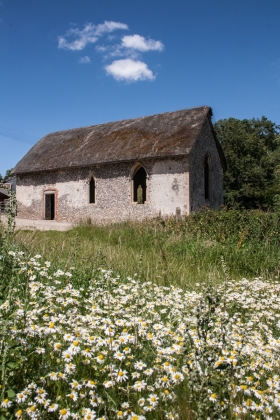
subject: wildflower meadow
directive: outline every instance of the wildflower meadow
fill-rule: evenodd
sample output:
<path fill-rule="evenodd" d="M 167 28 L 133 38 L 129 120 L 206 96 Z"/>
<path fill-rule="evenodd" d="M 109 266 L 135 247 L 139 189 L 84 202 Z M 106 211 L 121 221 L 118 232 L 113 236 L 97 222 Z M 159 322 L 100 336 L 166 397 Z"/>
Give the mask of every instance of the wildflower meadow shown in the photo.
<path fill-rule="evenodd" d="M 225 280 L 221 285 L 197 284 L 194 292 L 170 285 L 165 286 L 133 277 L 115 275 L 113 271 L 102 267 L 95 270 L 89 278 L 81 283 L 74 267 L 59 269 L 40 255 L 29 256 L 12 239 L 12 222 L 5 227 L 1 226 L 0 247 L 0 419 L 124 419 L 128 420 L 181 419 L 280 419 L 280 305 L 280 285 L 277 279 L 270 281 L 261 279 L 232 281 L 223 262 Z"/>

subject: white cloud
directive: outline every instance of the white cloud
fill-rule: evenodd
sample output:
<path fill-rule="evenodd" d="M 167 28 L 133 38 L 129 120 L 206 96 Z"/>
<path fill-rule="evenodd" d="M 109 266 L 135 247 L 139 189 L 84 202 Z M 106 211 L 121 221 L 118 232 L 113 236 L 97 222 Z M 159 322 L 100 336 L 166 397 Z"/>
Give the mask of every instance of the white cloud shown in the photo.
<path fill-rule="evenodd" d="M 127 30 L 129 25 L 118 22 L 110 21 L 106 21 L 102 24 L 100 24 L 96 26 L 96 34 L 99 36 L 103 35 L 105 33 L 109 33 L 115 30 L 120 29 Z"/>
<path fill-rule="evenodd" d="M 95 34 L 95 25 L 90 24 L 86 24 L 83 30 L 79 30 L 78 28 L 72 28 L 68 30 L 65 36 L 58 37 L 58 48 L 72 50 L 72 51 L 84 49 L 87 44 L 96 42 L 98 38 Z M 73 40 L 68 42 L 67 38 L 69 38 Z"/>
<path fill-rule="evenodd" d="M 119 56 L 120 57 L 126 57 L 135 60 L 139 59 L 140 53 L 150 51 L 163 51 L 164 45 L 159 41 L 154 40 L 150 39 L 145 39 L 144 37 L 134 34 L 136 35 L 126 36 L 122 37 L 122 41 L 121 44 L 107 45 L 109 46 L 99 45 L 96 46 L 96 51 L 102 53 L 106 53 L 104 58 L 115 57 Z"/>
<path fill-rule="evenodd" d="M 80 58 L 79 61 L 81 63 L 90 63 L 91 61 L 90 57 L 88 56 L 84 56 Z"/>
<path fill-rule="evenodd" d="M 111 47 L 102 45 L 98 45 L 95 47 L 96 51 L 103 53 L 107 51 L 109 51 L 107 50 Z"/>
<path fill-rule="evenodd" d="M 158 41 L 151 39 L 146 39 L 142 36 L 136 34 L 134 35 L 124 36 L 122 39 L 122 46 L 126 48 L 129 48 L 138 50 L 144 52 L 151 50 L 163 51 L 164 45 L 159 41 Z"/>
<path fill-rule="evenodd" d="M 139 54 L 131 50 L 125 49 L 120 46 L 121 45 L 116 44 L 114 45 L 108 45 L 106 46 L 102 45 L 98 45 L 95 47 L 96 51 L 103 55 L 103 59 L 108 60 L 106 59 L 110 59 L 113 57 L 126 57 L 134 59 L 138 58 Z"/>
<path fill-rule="evenodd" d="M 107 74 L 111 75 L 117 80 L 135 81 L 142 80 L 154 80 L 155 78 L 152 72 L 148 67 L 146 63 L 140 61 L 136 61 L 129 58 L 126 59 L 113 61 L 111 64 L 105 67 Z"/>
<path fill-rule="evenodd" d="M 103 60 L 110 60 L 111 63 L 105 66 L 106 73 L 118 81 L 123 80 L 128 82 L 146 80 L 153 80 L 157 77 L 149 68 L 147 64 L 141 60 L 142 53 L 149 51 L 162 51 L 164 48 L 163 42 L 148 38 L 137 34 L 125 36 L 121 35 L 121 42 L 118 42 L 116 38 L 120 39 L 118 34 L 111 34 L 117 30 L 128 30 L 128 25 L 120 22 L 108 21 L 104 21 L 104 23 L 96 25 L 90 22 L 84 24 L 82 28 L 73 25 L 64 35 L 58 37 L 58 48 L 73 51 L 81 51 L 89 44 L 96 43 L 103 35 L 103 45 L 99 41 L 95 47 L 95 51 L 101 54 Z M 91 63 L 91 58 L 87 55 L 79 57 L 79 63 Z"/>
<path fill-rule="evenodd" d="M 105 33 L 109 33 L 117 29 L 121 29 L 128 30 L 128 25 L 118 22 L 109 21 L 105 21 L 103 24 L 95 25 L 91 23 L 86 23 L 83 29 L 73 28 L 67 31 L 65 35 L 58 37 L 58 48 L 75 51 L 81 50 L 85 48 L 87 44 L 96 42 L 100 36 L 101 36 Z"/>

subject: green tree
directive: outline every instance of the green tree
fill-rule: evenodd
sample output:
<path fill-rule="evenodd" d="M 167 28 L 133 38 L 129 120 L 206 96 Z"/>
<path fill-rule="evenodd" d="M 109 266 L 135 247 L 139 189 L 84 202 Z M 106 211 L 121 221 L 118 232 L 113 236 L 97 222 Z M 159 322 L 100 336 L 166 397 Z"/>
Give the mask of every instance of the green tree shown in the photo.
<path fill-rule="evenodd" d="M 12 170 L 13 168 L 6 170 L 6 173 L 4 177 L 4 181 L 6 181 L 11 175 Z"/>
<path fill-rule="evenodd" d="M 232 118 L 217 121 L 214 127 L 218 138 L 222 145 L 227 162 L 227 170 L 224 176 L 224 192 L 225 204 L 230 207 L 237 208 L 267 208 L 277 204 L 277 197 L 280 193 L 279 173 L 280 151 L 280 127 L 263 116 L 261 119 L 240 120 Z"/>

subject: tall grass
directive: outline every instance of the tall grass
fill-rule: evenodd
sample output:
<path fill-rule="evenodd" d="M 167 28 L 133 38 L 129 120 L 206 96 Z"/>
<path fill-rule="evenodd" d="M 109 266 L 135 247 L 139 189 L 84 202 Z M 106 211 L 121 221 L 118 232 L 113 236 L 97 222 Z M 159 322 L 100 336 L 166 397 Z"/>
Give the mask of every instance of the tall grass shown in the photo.
<path fill-rule="evenodd" d="M 13 222 L 0 231 L 0 418 L 33 419 L 155 420 L 256 419 L 276 420 L 280 418 L 279 378 L 280 342 L 280 287 L 278 278 L 268 281 L 230 280 L 243 266 L 255 276 L 259 273 L 272 277 L 278 277 L 279 263 L 279 215 L 259 212 L 229 212 L 197 214 L 185 219 L 158 220 L 135 224 L 130 223 L 105 227 L 79 226 L 68 233 L 38 232 L 17 232 L 18 245 L 14 244 Z M 124 276 L 116 275 L 107 268 L 113 264 Z M 197 290 L 189 291 L 176 287 L 179 283 Z M 139 274 L 130 277 L 128 269 Z M 212 264 L 208 273 L 207 260 Z M 211 281 L 211 285 L 205 285 L 205 280 Z M 23 243 L 27 252 L 21 251 Z"/>
<path fill-rule="evenodd" d="M 253 280 L 229 281 L 224 264 L 226 282 L 216 288 L 203 286 L 192 292 L 184 292 L 181 288 L 157 286 L 151 282 L 144 282 L 131 278 L 114 277 L 112 271 L 98 270 L 84 287 L 77 287 L 77 278 L 74 273 L 53 269 L 51 263 L 44 261 L 39 254 L 29 259 L 21 252 L 1 249 L 0 272 L 5 274 L 0 305 L 0 364 L 1 368 L 0 387 L 0 418 L 60 420 L 72 419 L 87 420 L 162 420 L 167 419 L 190 420 L 221 419 L 231 420 L 235 418 L 277 420 L 280 415 L 279 342 L 279 304 L 280 282 Z"/>
<path fill-rule="evenodd" d="M 219 283 L 225 279 L 220 258 L 225 260 L 230 277 L 234 279 L 259 277 L 276 278 L 279 274 L 280 213 L 267 213 L 260 211 L 245 211 L 225 210 L 220 212 L 214 211 L 194 214 L 180 220 L 173 218 L 139 222 L 130 222 L 105 226 L 80 225 L 67 232 L 57 232 L 19 231 L 16 236 L 16 240 L 32 253 L 40 253 L 58 266 L 62 265 L 68 269 L 74 266 L 83 277 L 90 277 L 92 270 L 99 266 L 109 268 L 113 267 L 120 275 L 132 275 L 136 273 L 146 280 L 156 282 L 161 285 L 175 285 L 185 288 L 194 288 L 196 283 L 204 282 Z"/>

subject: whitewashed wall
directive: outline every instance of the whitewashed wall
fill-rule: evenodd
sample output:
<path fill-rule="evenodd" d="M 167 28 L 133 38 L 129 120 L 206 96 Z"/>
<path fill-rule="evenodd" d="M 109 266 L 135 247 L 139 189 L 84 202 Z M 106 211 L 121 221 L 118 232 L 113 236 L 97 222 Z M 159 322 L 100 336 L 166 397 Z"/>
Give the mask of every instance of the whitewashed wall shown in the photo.
<path fill-rule="evenodd" d="M 162 216 L 176 214 L 176 208 L 179 209 L 182 215 L 189 214 L 189 168 L 188 159 L 187 157 L 180 160 L 164 160 L 156 162 L 153 166 L 150 184 L 150 201 L 152 208 L 161 213 Z"/>
<path fill-rule="evenodd" d="M 18 176 L 17 197 L 19 204 L 19 217 L 38 219 L 44 219 L 44 193 L 52 191 L 56 193 L 56 208 L 55 217 L 57 221 L 76 221 L 90 219 L 97 223 L 106 223 L 132 219 L 140 219 L 176 214 L 176 208 L 180 209 L 181 214 L 189 214 L 189 185 L 188 158 L 178 158 L 143 162 L 148 175 L 147 186 L 147 200 L 145 204 L 132 203 L 131 171 L 136 162 L 103 165 L 87 168 L 38 173 Z M 88 179 L 92 174 L 96 181 L 96 200 L 95 204 L 89 204 L 88 189 Z"/>

